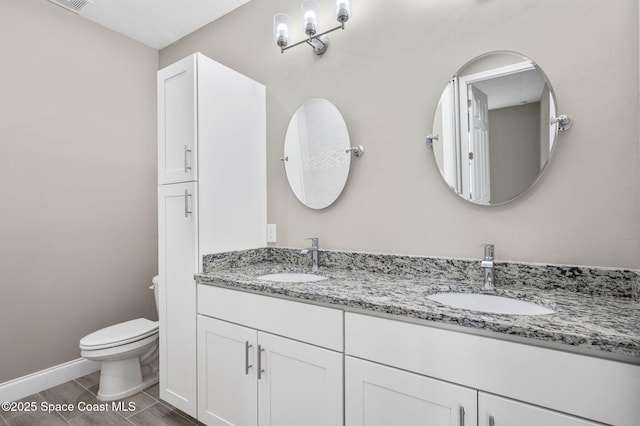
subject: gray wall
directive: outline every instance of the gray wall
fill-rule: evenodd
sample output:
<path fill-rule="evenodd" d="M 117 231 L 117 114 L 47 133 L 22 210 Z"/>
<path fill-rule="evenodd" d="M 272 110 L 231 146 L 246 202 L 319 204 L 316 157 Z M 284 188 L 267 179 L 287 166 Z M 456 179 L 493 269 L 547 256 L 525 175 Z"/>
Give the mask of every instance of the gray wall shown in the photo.
<path fill-rule="evenodd" d="M 331 46 L 323 57 L 315 57 L 305 45 L 281 54 L 272 39 L 272 16 L 279 11 L 291 14 L 296 42 L 301 32 L 299 0 L 255 0 L 159 52 L 162 67 L 197 50 L 267 85 L 268 143 L 268 221 L 278 225 L 278 246 L 302 247 L 306 236 L 319 235 L 321 248 L 450 257 L 480 258 L 480 243 L 495 242 L 497 259 L 519 261 L 640 268 L 640 207 L 638 129 L 638 0 L 561 0 L 442 0 L 354 1 L 354 16 L 345 30 L 330 34 Z M 533 190 L 513 203 L 496 207 L 470 206 L 451 192 L 441 178 L 431 152 L 423 146 L 441 92 L 448 78 L 461 66 L 480 53 L 497 50 L 516 50 L 537 62 L 552 82 L 561 112 L 572 116 L 576 125 L 562 136 L 550 166 Z M 353 144 L 363 144 L 367 154 L 353 161 L 349 182 L 342 196 L 333 206 L 319 212 L 303 207 L 289 190 L 281 161 L 284 136 L 290 116 L 303 101 L 312 97 L 326 97 L 340 109 L 348 125 Z M 322 29 L 334 24 L 332 7 L 323 4 Z"/>
<path fill-rule="evenodd" d="M 491 193 L 491 200 L 508 200 L 516 196 L 538 177 L 540 169 L 540 102 L 491 110 L 489 112 L 490 179 Z"/>
<path fill-rule="evenodd" d="M 268 116 L 269 222 L 278 224 L 278 246 L 304 246 L 303 236 L 319 235 L 322 248 L 439 256 L 479 258 L 483 241 L 497 243 L 497 259 L 640 268 L 640 194 L 638 134 L 638 44 L 638 1 L 603 2 L 598 0 L 477 0 L 395 1 L 392 6 L 381 0 L 355 1 L 355 15 L 346 30 L 331 34 L 332 45 L 323 57 L 314 56 L 305 45 L 280 54 L 272 39 L 272 14 L 283 11 L 299 19 L 299 0 L 255 0 L 159 53 L 162 67 L 197 50 L 244 73 L 268 86 Z M 4 195 L 0 217 L 0 383 L 79 357 L 78 339 L 97 328 L 136 317 L 156 318 L 147 284 L 157 269 L 155 93 L 158 53 L 41 0 L 0 1 L 0 51 L 4 62 L 0 82 L 0 172 Z M 548 172 L 527 195 L 508 205 L 488 208 L 467 204 L 449 191 L 423 142 L 430 129 L 437 101 L 448 78 L 464 63 L 483 52 L 507 49 L 521 52 L 536 61 L 550 78 L 559 102 L 559 112 L 573 115 L 575 127 L 562 136 Z M 367 155 L 353 161 L 350 180 L 339 202 L 320 212 L 303 207 L 289 190 L 280 158 L 288 119 L 303 101 L 313 96 L 329 98 L 343 112 L 354 144 L 364 144 Z M 322 29 L 334 24 L 330 8 L 323 4 Z"/>
<path fill-rule="evenodd" d="M 94 24 L 44 0 L 1 0 L 0 5 L 0 52 L 2 59 L 0 86 L 0 175 L 2 199 L 0 211 L 0 383 L 27 374 L 80 357 L 78 343 L 81 337 L 104 326 L 139 317 L 156 318 L 152 296 L 147 288 L 152 276 L 157 273 L 156 142 L 156 77 L 158 52 Z"/>

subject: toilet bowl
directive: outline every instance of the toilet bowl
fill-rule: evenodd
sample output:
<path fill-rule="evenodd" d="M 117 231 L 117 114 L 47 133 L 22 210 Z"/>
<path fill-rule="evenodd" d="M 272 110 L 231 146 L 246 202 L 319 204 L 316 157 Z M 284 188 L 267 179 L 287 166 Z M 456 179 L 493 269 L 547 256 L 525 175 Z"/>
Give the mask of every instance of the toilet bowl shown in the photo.
<path fill-rule="evenodd" d="M 101 369 L 98 396 L 99 400 L 110 401 L 125 398 L 139 392 L 145 388 L 158 382 L 158 322 L 142 318 L 138 318 L 101 329 L 82 338 L 79 345 L 82 357 L 101 363 Z M 156 295 L 156 305 L 157 307 L 158 277 L 155 276 L 151 287 Z"/>

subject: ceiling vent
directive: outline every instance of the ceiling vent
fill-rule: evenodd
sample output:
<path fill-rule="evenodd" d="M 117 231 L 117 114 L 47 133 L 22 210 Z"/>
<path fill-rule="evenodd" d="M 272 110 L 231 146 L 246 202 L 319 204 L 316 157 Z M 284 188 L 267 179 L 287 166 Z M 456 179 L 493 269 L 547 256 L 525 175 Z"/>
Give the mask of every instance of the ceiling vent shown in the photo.
<path fill-rule="evenodd" d="M 73 12 L 78 13 L 88 4 L 94 2 L 91 0 L 49 0 L 50 2 L 62 7 Z"/>

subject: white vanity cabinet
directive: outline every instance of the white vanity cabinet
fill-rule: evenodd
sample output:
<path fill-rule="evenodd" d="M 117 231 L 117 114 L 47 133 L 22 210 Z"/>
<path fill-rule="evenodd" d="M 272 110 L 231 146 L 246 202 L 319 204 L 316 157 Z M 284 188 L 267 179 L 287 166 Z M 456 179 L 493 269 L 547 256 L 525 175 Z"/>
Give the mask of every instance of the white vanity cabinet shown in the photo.
<path fill-rule="evenodd" d="M 194 275 L 201 271 L 202 255 L 266 246 L 266 106 L 264 86 L 200 54 L 196 53 L 158 71 L 158 126 L 159 286 L 159 314 L 160 398 L 192 416 L 197 416 L 196 289 Z"/>
<path fill-rule="evenodd" d="M 256 343 L 257 338 L 256 330 L 198 315 L 198 361 L 199 365 L 198 420 L 209 425 L 255 425 L 257 421 L 257 404 Z"/>
<path fill-rule="evenodd" d="M 324 426 L 341 424 L 342 414 L 341 392 L 342 384 L 342 354 L 219 320 L 198 315 L 198 356 L 200 385 L 199 389 L 198 420 L 209 425 L 287 425 Z"/>
<path fill-rule="evenodd" d="M 345 410 L 346 426 L 387 426 L 391 425 L 414 426 L 460 426 L 477 424 L 477 394 L 476 390 L 429 378 L 397 369 L 361 360 L 347 356 L 345 360 Z"/>
<path fill-rule="evenodd" d="M 208 425 L 261 426 L 339 426 L 343 424 L 343 388 L 342 311 L 214 287 L 198 285 L 198 377 L 198 420 Z"/>
<path fill-rule="evenodd" d="M 389 426 L 593 426 L 597 425 L 636 426 L 640 413 L 640 365 L 631 364 L 425 325 L 352 312 L 228 288 L 199 284 L 197 288 L 198 320 L 198 419 L 208 425 L 270 426 Z"/>
<path fill-rule="evenodd" d="M 462 426 L 466 425 L 491 426 L 592 426 L 602 425 L 587 420 L 468 388 L 390 367 L 346 356 L 345 364 L 345 413 L 347 426 L 385 426 L 392 425 L 415 426 Z"/>
<path fill-rule="evenodd" d="M 602 424 L 592 422 L 575 417 L 527 404 L 479 391 L 478 398 L 479 426 L 538 426 L 542 425 L 547 426 L 596 426 Z"/>
<path fill-rule="evenodd" d="M 395 389 L 411 386 L 411 382 L 419 379 L 405 372 L 417 373 L 431 386 L 431 380 L 454 383 L 479 393 L 478 424 L 482 426 L 514 426 L 532 425 L 573 426 L 605 423 L 620 426 L 635 426 L 640 415 L 638 400 L 640 393 L 640 366 L 464 333 L 353 313 L 345 313 L 345 353 L 347 361 L 345 368 L 347 388 L 347 426 L 376 425 L 365 419 L 364 423 L 358 421 L 358 417 L 351 415 L 353 401 L 359 398 L 367 402 L 367 395 L 349 391 L 360 379 L 357 373 L 353 379 L 351 356 L 376 363 L 378 371 L 388 368 L 397 381 Z M 464 423 L 468 426 L 477 424 L 471 420 Z M 591 423 L 583 419 L 589 419 L 599 423 Z M 494 425 L 489 423 L 492 415 Z"/>

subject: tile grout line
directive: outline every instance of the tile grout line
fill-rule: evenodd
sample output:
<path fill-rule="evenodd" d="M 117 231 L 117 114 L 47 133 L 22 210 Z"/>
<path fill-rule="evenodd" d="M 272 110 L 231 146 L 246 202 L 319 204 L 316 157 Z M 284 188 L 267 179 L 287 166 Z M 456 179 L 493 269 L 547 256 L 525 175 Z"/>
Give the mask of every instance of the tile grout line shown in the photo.
<path fill-rule="evenodd" d="M 131 419 L 139 414 L 140 414 L 157 404 L 159 403 L 170 409 L 175 410 L 175 408 L 173 407 L 168 407 L 159 399 L 157 399 L 143 390 L 144 391 L 140 391 L 143 393 L 155 402 L 150 405 L 142 409 L 134 414 L 128 417 L 121 416 L 127 420 L 127 422 L 135 426 L 138 426 Z"/>
<path fill-rule="evenodd" d="M 129 423 L 136 425 L 129 419 L 132 417 L 146 410 L 157 403 L 161 401 L 160 400 L 155 398 L 155 397 L 146 392 L 146 388 L 139 392 L 142 393 L 150 398 L 153 402 L 152 404 L 147 407 L 144 408 L 128 417 L 123 415 L 121 412 L 117 411 L 115 412 L 121 417 Z M 97 394 L 93 394 L 93 393 L 88 387 L 84 386 L 76 380 L 74 380 L 78 385 L 85 389 L 92 394 L 97 398 Z"/>
<path fill-rule="evenodd" d="M 63 417 L 59 412 L 55 411 L 53 414 L 58 416 L 58 417 L 62 419 L 65 424 L 71 425 L 68 420 Z"/>
<path fill-rule="evenodd" d="M 128 417 L 123 415 L 120 411 L 114 411 L 126 424 L 130 424 L 136 426 L 138 425 L 131 421 L 131 418 L 140 413 L 146 410 L 160 401 L 154 397 L 143 390 L 140 392 L 143 393 L 150 398 L 154 402 L 149 406 L 144 408 L 138 412 Z M 100 401 L 97 397 L 97 394 L 91 391 L 89 387 L 82 385 L 78 380 L 74 379 L 75 380 L 71 380 L 83 389 L 84 389 L 91 394 Z M 62 418 L 65 423 L 71 426 L 73 426 L 69 421 L 64 418 L 58 413 L 56 412 L 57 415 Z M 44 395 L 39 395 L 42 396 L 44 399 Z"/>
<path fill-rule="evenodd" d="M 93 395 L 97 398 L 97 395 L 92 392 L 89 388 L 81 384 L 81 383 L 74 379 L 75 380 L 71 380 L 74 382 L 82 388 Z"/>
<path fill-rule="evenodd" d="M 54 411 L 50 413 L 49 414 L 49 415 L 53 415 L 58 417 L 59 418 L 66 424 L 72 426 L 68 419 L 64 418 L 58 411 Z M 42 393 L 52 388 L 50 388 L 39 392 L 33 395 L 37 395 L 40 396 L 43 400 L 43 401 L 47 402 L 47 401 L 44 394 Z M 78 383 L 80 387 L 84 388 L 83 386 Z M 72 381 L 76 382 L 74 381 L 76 380 L 71 380 Z"/>
<path fill-rule="evenodd" d="M 179 409 L 162 400 L 158 399 L 157 398 L 157 402 L 162 405 L 179 415 L 179 416 L 195 426 L 200 425 L 204 425 L 196 418 L 195 418 Z"/>
<path fill-rule="evenodd" d="M 63 417 L 58 411 L 54 411 L 54 412 L 48 414 L 56 416 L 62 420 L 65 424 L 70 425 L 71 425 L 66 418 Z M 42 398 L 42 400 L 46 402 L 46 398 L 45 397 L 42 393 L 48 389 L 45 389 L 45 390 L 38 392 L 35 394 L 32 395 L 37 395 Z M 24 414 L 25 413 L 21 413 L 18 417 Z M 7 424 L 8 426 L 8 421 Z"/>
<path fill-rule="evenodd" d="M 195 418 L 188 414 L 165 402 L 161 400 L 158 400 L 158 402 L 171 410 L 194 425 L 203 424 L 200 422 Z"/>
<path fill-rule="evenodd" d="M 152 407 L 158 404 L 176 414 L 181 418 L 185 420 L 191 425 L 197 425 L 201 424 L 194 418 L 166 402 L 146 392 L 146 389 L 140 392 L 150 399 L 151 404 L 129 416 L 126 416 L 119 411 L 115 411 L 121 420 L 123 425 L 130 425 L 137 426 L 137 423 L 132 420 L 137 420 L 137 416 Z M 76 379 L 73 379 L 66 383 L 71 382 L 92 396 L 97 399 L 97 393 L 94 393 L 90 388 L 95 386 L 97 384 L 92 384 L 89 386 L 84 385 Z M 62 420 L 63 424 L 71 426 L 74 425 L 73 420 L 79 417 L 74 417 L 67 419 L 58 412 L 57 411 L 49 413 Z M 2 413 L 0 413 L 0 426 L 9 426 L 9 423 Z M 47 389 L 36 393 L 32 395 L 37 396 L 43 400 L 47 401 L 44 393 Z M 21 413 L 14 417 L 22 416 L 25 413 Z"/>

